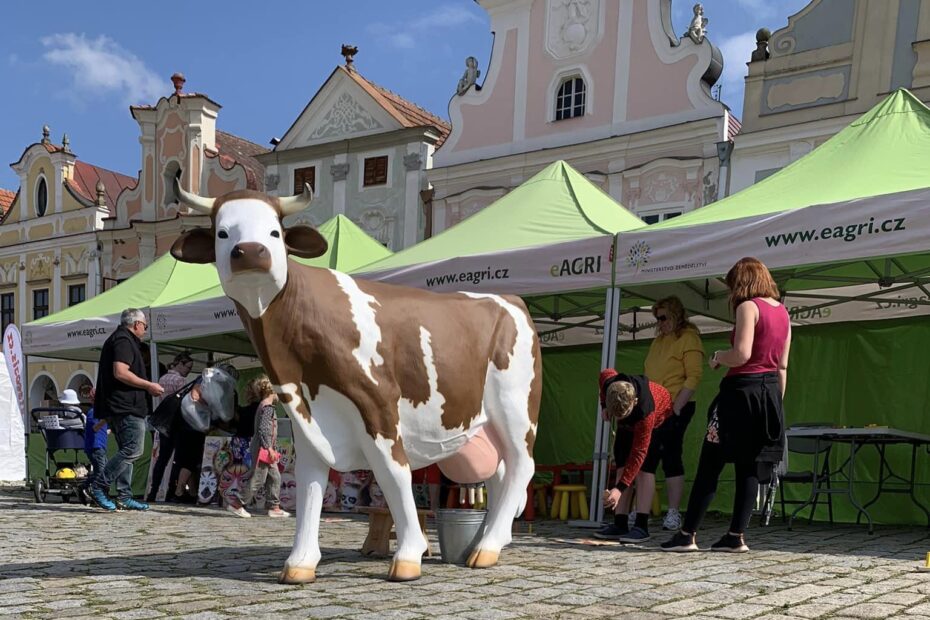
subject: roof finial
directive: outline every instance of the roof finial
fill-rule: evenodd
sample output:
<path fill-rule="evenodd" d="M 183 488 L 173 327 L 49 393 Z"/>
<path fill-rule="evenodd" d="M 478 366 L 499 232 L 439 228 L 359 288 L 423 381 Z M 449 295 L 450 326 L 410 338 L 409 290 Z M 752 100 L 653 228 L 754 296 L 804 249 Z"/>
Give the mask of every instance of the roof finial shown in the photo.
<path fill-rule="evenodd" d="M 96 186 L 96 205 L 102 207 L 106 206 L 106 202 L 105 187 L 104 183 L 98 179 Z"/>
<path fill-rule="evenodd" d="M 186 80 L 183 74 L 179 72 L 175 72 L 170 78 L 174 86 L 175 90 L 174 94 L 180 97 L 183 86 L 185 84 Z"/>
<path fill-rule="evenodd" d="M 67 133 L 63 133 L 62 144 L 62 150 L 66 153 L 70 152 L 70 140 Z"/>
<path fill-rule="evenodd" d="M 343 44 L 341 50 L 341 54 L 344 56 L 346 64 L 346 69 L 353 71 L 354 69 L 353 62 L 354 64 L 354 57 L 358 52 L 357 46 L 347 44 Z"/>
<path fill-rule="evenodd" d="M 760 28 L 756 34 L 756 50 L 753 51 L 751 55 L 751 62 L 762 61 L 769 59 L 770 55 L 768 47 L 771 36 L 771 32 L 765 28 Z"/>
<path fill-rule="evenodd" d="M 41 144 L 50 144 L 50 129 L 47 124 L 42 127 L 42 136 Z"/>

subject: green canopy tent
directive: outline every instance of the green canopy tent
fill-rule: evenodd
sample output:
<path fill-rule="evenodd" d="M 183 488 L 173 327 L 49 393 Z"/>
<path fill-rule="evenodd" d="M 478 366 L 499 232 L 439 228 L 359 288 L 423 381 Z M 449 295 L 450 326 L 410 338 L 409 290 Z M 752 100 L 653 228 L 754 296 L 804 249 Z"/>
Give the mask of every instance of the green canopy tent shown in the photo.
<path fill-rule="evenodd" d="M 215 266 L 206 265 L 212 272 L 216 285 L 184 298 L 176 298 L 169 303 L 152 307 L 151 316 L 153 327 L 152 337 L 155 342 L 172 346 L 241 355 L 255 355 L 250 342 L 244 331 L 234 304 L 225 294 L 218 283 Z M 311 266 L 348 272 L 391 255 L 390 250 L 372 238 L 345 216 L 338 215 L 319 226 L 318 230 L 328 243 L 327 252 L 319 257 L 308 259 L 294 258 L 298 262 Z"/>
<path fill-rule="evenodd" d="M 81 303 L 22 326 L 24 355 L 71 360 L 96 361 L 99 356 L 99 349 L 118 324 L 121 310 L 131 307 L 147 310 L 153 306 L 182 299 L 219 283 L 216 271 L 212 266 L 180 263 L 169 255 L 165 255 L 120 284 Z"/>
<path fill-rule="evenodd" d="M 795 326 L 841 321 L 897 318 L 906 313 L 929 313 L 930 297 L 930 109 L 905 90 L 898 90 L 814 151 L 770 177 L 734 195 L 678 218 L 618 235 L 617 279 L 626 294 L 649 300 L 677 293 L 693 313 L 728 320 L 727 292 L 721 277 L 742 256 L 755 256 L 768 265 L 783 292 Z M 919 321 L 905 319 L 895 322 L 829 325 L 796 330 L 796 344 L 792 349 L 792 370 L 786 404 L 789 421 L 824 421 L 855 426 L 877 423 L 930 434 L 930 421 L 924 414 L 930 399 L 922 379 L 915 386 L 913 377 L 930 371 L 925 356 L 915 355 L 915 337 L 926 345 L 930 339 Z M 898 520 L 919 517 L 911 506 L 898 505 L 898 510 L 884 513 L 885 519 Z M 856 475 L 859 480 L 874 481 L 879 464 L 865 461 Z M 607 447 L 603 436 L 596 452 Z M 902 382 L 918 389 L 902 389 Z"/>
<path fill-rule="evenodd" d="M 716 317 L 726 318 L 725 289 L 719 279 L 741 256 L 756 256 L 775 272 L 779 285 L 795 300 L 816 299 L 822 308 L 849 302 L 901 301 L 891 296 L 926 284 L 930 274 L 927 238 L 930 224 L 930 109 L 905 89 L 900 89 L 805 157 L 751 187 L 689 214 L 618 236 L 618 279 L 631 293 L 651 300 L 668 289 L 667 282 L 682 282 L 692 310 Z M 930 305 L 930 300 L 921 300 L 918 305 Z"/>
<path fill-rule="evenodd" d="M 588 330 L 600 337 L 602 367 L 613 365 L 616 349 L 620 295 L 614 284 L 614 234 L 642 227 L 643 222 L 565 162 L 557 161 L 483 210 L 434 237 L 360 270 L 360 277 L 440 291 L 460 291 L 519 294 L 525 299 L 543 342 L 559 342 L 559 335 L 568 330 Z M 587 415 L 575 420 L 560 419 L 556 413 L 543 410 L 539 427 L 557 429 L 590 424 Z M 606 440 L 610 432 L 593 409 L 591 413 L 598 421 L 595 446 Z M 537 448 L 548 452 L 545 442 L 559 442 L 563 434 L 541 432 Z M 600 508 L 599 494 L 591 494 L 591 513 L 595 515 Z M 630 298 L 626 303 L 634 305 L 644 302 Z M 615 318 L 605 323 L 604 316 Z"/>

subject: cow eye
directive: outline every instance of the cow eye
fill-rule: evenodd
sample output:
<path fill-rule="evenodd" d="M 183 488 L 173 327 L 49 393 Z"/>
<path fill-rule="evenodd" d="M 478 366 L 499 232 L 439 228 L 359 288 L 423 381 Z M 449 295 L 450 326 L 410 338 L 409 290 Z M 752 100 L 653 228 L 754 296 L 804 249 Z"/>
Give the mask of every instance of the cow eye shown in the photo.
<path fill-rule="evenodd" d="M 221 239 L 227 239 L 228 235 L 227 231 L 223 230 L 220 230 L 217 234 L 217 236 Z"/>
<path fill-rule="evenodd" d="M 280 238 L 280 232 L 277 230 L 273 230 L 270 235 L 276 238 Z"/>

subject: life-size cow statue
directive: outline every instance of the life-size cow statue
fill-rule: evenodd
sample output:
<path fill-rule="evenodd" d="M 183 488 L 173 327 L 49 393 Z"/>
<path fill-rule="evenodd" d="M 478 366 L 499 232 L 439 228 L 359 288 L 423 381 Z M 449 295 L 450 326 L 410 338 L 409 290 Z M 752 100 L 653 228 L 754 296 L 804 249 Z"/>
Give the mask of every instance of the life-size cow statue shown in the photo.
<path fill-rule="evenodd" d="M 234 301 L 249 337 L 294 424 L 299 519 L 294 546 L 281 575 L 281 583 L 311 583 L 321 556 L 318 539 L 319 518 L 330 467 L 340 471 L 372 469 L 395 520 L 398 544 L 389 573 L 390 580 L 403 581 L 419 578 L 421 557 L 429 545 L 419 527 L 411 482 L 411 471 L 436 462 L 451 479 L 466 483 L 485 481 L 489 493 L 485 532 L 466 563 L 474 568 L 495 566 L 502 548 L 511 541 L 512 520 L 522 512 L 534 468 L 533 453 L 541 391 L 541 359 L 538 339 L 523 302 L 518 297 L 463 293 L 441 294 L 353 278 L 338 271 L 309 267 L 288 259 L 288 254 L 309 258 L 323 255 L 328 243 L 315 229 L 304 225 L 283 229 L 282 217 L 306 209 L 312 197 L 308 186 L 300 196 L 277 198 L 246 189 L 215 198 L 202 198 L 175 187 L 180 203 L 211 217 L 211 227 L 186 231 L 170 250 L 177 260 L 195 263 L 215 262 L 225 294 Z"/>

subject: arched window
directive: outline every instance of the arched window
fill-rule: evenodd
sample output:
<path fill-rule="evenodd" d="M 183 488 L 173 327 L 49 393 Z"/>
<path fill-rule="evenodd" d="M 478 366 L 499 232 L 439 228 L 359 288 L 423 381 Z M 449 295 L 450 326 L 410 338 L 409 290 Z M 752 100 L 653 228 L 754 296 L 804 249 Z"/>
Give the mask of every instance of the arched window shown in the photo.
<path fill-rule="evenodd" d="M 46 181 L 44 177 L 40 177 L 37 184 L 36 191 L 36 198 L 35 207 L 37 216 L 41 217 L 46 214 L 48 199 L 48 189 Z"/>
<path fill-rule="evenodd" d="M 555 117 L 556 121 L 568 119 L 584 115 L 586 102 L 586 85 L 582 77 L 574 76 L 565 79 L 561 82 L 556 96 Z"/>

